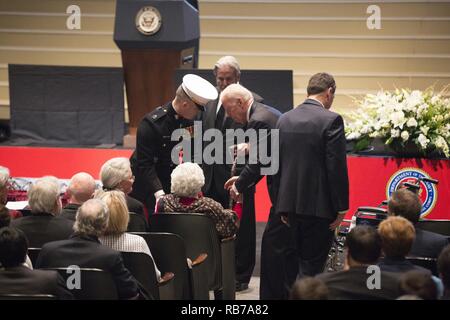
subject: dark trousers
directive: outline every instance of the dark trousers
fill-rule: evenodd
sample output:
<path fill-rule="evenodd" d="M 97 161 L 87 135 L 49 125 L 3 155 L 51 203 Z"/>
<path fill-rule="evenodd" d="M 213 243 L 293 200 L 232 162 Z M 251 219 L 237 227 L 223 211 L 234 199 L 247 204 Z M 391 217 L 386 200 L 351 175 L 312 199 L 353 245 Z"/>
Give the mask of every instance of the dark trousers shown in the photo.
<path fill-rule="evenodd" d="M 235 254 L 236 260 L 236 281 L 242 283 L 249 283 L 254 269 L 256 257 L 256 226 L 254 192 L 243 192 L 243 211 L 238 232 L 236 238 Z"/>
<path fill-rule="evenodd" d="M 260 287 L 260 300 L 267 300 L 288 299 L 291 286 L 296 278 L 298 270 L 297 255 L 294 242 L 290 228 L 282 222 L 279 215 L 274 213 L 272 208 L 263 234 L 261 248 L 261 264 Z"/>
<path fill-rule="evenodd" d="M 296 247 L 298 262 L 298 277 L 309 276 L 315 276 L 315 275 L 323 272 L 334 237 L 334 232 L 329 229 L 329 225 L 334 221 L 332 219 L 295 215 L 290 215 L 289 220 L 293 229 L 293 235 L 296 240 Z"/>

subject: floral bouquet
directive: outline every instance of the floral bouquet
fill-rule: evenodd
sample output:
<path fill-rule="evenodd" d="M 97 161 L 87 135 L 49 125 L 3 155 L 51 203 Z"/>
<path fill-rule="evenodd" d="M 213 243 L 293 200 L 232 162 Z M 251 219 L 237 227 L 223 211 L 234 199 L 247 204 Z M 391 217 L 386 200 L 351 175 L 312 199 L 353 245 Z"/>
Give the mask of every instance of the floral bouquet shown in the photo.
<path fill-rule="evenodd" d="M 450 98 L 445 98 L 446 88 L 436 95 L 431 88 L 423 91 L 404 89 L 398 89 L 394 92 L 380 91 L 376 95 L 370 94 L 366 95 L 361 101 L 357 101 L 359 108 L 355 111 L 347 114 L 347 118 L 351 120 L 346 126 L 346 139 L 355 141 L 355 151 L 360 151 L 367 148 L 375 137 L 380 139 L 395 150 L 400 152 L 412 144 L 424 155 L 429 152 L 436 151 L 450 158 L 449 146 L 450 142 Z"/>

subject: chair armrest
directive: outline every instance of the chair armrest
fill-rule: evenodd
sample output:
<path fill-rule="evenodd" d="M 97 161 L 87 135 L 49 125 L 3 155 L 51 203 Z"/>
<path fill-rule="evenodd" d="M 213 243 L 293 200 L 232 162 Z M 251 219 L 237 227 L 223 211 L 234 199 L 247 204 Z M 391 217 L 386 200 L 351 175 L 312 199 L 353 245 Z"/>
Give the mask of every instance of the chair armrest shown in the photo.
<path fill-rule="evenodd" d="M 236 239 L 236 235 L 233 235 L 233 236 L 222 239 L 221 238 L 221 243 L 223 243 L 233 241 Z"/>
<path fill-rule="evenodd" d="M 175 276 L 174 273 L 170 272 L 166 272 L 161 278 L 158 282 L 158 286 L 161 287 L 166 285 L 170 282 L 172 281 Z"/>
<path fill-rule="evenodd" d="M 192 262 L 191 266 L 194 267 L 201 264 L 207 259 L 208 255 L 206 253 L 202 253 L 193 261 Z"/>

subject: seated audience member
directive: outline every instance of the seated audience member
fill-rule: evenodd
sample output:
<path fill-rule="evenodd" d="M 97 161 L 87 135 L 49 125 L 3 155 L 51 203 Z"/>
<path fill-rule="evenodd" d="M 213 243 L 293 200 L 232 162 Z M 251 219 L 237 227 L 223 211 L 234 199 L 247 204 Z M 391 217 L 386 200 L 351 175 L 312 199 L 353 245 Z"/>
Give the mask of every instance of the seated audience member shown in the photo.
<path fill-rule="evenodd" d="M 129 196 L 128 194 L 131 193 L 134 180 L 133 174 L 131 170 L 130 162 L 128 158 L 120 157 L 116 157 L 118 158 L 113 158 L 104 163 L 101 169 L 100 174 L 100 178 L 103 185 L 103 189 L 106 191 L 113 190 L 117 190 L 121 191 L 125 194 L 128 211 L 145 216 L 144 211 L 144 205 L 138 200 Z"/>
<path fill-rule="evenodd" d="M 0 228 L 6 227 L 10 225 L 11 219 L 8 208 L 5 207 L 7 206 L 1 206 L 0 204 Z"/>
<path fill-rule="evenodd" d="M 137 282 L 124 265 L 120 252 L 102 245 L 98 239 L 104 232 L 108 226 L 109 214 L 108 208 L 102 200 L 96 199 L 90 199 L 83 204 L 78 210 L 74 227 L 75 232 L 69 240 L 56 241 L 44 245 L 38 257 L 36 264 L 36 268 L 61 267 L 68 267 L 75 264 L 81 268 L 98 268 L 110 273 L 115 281 L 118 292 L 119 299 L 130 299 L 139 298 L 140 292 Z"/>
<path fill-rule="evenodd" d="M 83 172 L 81 172 L 74 175 L 71 179 L 68 187 L 66 192 L 68 196 L 68 203 L 62 210 L 60 217 L 73 221 L 75 221 L 77 209 L 86 201 L 92 198 L 94 194 L 96 186 L 94 178 L 90 174 Z"/>
<path fill-rule="evenodd" d="M 391 216 L 381 222 L 378 228 L 378 232 L 380 236 L 382 245 L 382 249 L 384 256 L 380 261 L 378 265 L 382 270 L 392 272 L 405 272 L 413 270 L 421 271 L 430 274 L 431 272 L 424 268 L 413 264 L 404 258 L 409 254 L 415 235 L 415 229 L 411 222 L 400 216 Z"/>
<path fill-rule="evenodd" d="M 442 281 L 444 286 L 444 290 L 443 295 L 440 299 L 446 300 L 450 300 L 450 245 L 447 245 L 442 251 L 438 258 L 437 265 L 438 263 L 438 268 L 439 276 Z"/>
<path fill-rule="evenodd" d="M 7 202 L 7 188 L 8 182 L 10 178 L 10 173 L 8 168 L 1 166 L 0 167 L 0 206 L 5 206 Z"/>
<path fill-rule="evenodd" d="M 36 181 L 30 188 L 28 192 L 28 203 L 31 211 L 31 215 L 16 219 L 11 221 L 11 226 L 22 230 L 25 234 L 29 242 L 30 247 L 39 248 L 43 246 L 47 242 L 65 239 L 69 238 L 73 231 L 72 226 L 74 223 L 65 219 L 57 218 L 61 211 L 60 186 L 58 180 L 54 177 L 47 176 Z"/>
<path fill-rule="evenodd" d="M 223 208 L 221 204 L 210 198 L 201 196 L 201 190 L 205 182 L 203 171 L 198 164 L 187 162 L 177 166 L 171 173 L 171 194 L 165 195 L 159 199 L 157 203 L 156 212 L 162 212 L 169 213 L 173 212 L 182 213 L 199 213 L 204 214 L 212 218 L 220 238 L 224 238 L 232 236 L 237 232 L 239 220 L 238 215 L 242 214 L 242 206 L 239 202 L 235 207 L 236 212 L 232 210 Z"/>
<path fill-rule="evenodd" d="M 55 271 L 31 270 L 24 265 L 28 248 L 27 240 L 24 234 L 21 230 L 9 227 L 0 229 L 0 263 L 2 267 L 0 270 L 0 295 L 11 294 L 21 294 L 25 295 L 44 294 L 52 295 L 59 299 L 71 299 L 72 296 L 65 286 L 65 283 L 60 275 Z"/>
<path fill-rule="evenodd" d="M 414 271 L 409 271 L 402 275 L 400 282 L 400 290 L 402 295 L 416 296 L 423 300 L 436 300 L 438 296 L 438 291 L 437 286 L 435 282 L 430 275 L 422 272 L 412 270 Z"/>
<path fill-rule="evenodd" d="M 290 300 L 328 300 L 328 293 L 329 295 L 328 289 L 324 282 L 317 278 L 309 277 L 305 277 L 296 281 L 293 286 L 290 293 Z"/>
<path fill-rule="evenodd" d="M 401 216 L 407 219 L 415 226 L 419 220 L 422 208 L 422 204 L 417 194 L 412 192 L 407 189 L 399 189 L 392 194 L 388 203 L 388 212 L 390 215 Z M 423 230 L 419 228 L 415 227 L 415 239 L 413 242 L 409 255 L 419 257 L 424 257 L 437 258 L 444 247 L 448 244 L 448 240 L 445 236 L 435 233 Z"/>
<path fill-rule="evenodd" d="M 0 167 L 0 209 L 3 209 L 6 205 L 8 201 L 7 199 L 8 189 L 8 182 L 10 178 L 10 173 L 8 168 L 1 166 Z M 22 217 L 22 213 L 20 211 L 14 210 L 9 210 L 9 214 L 12 219 L 16 219 L 17 218 Z"/>
<path fill-rule="evenodd" d="M 329 292 L 329 299 L 362 299 L 366 300 L 381 299 L 395 299 L 399 296 L 398 281 L 396 276 L 388 272 L 381 271 L 374 266 L 379 258 L 381 253 L 381 241 L 377 232 L 372 226 L 361 225 L 353 228 L 346 237 L 346 251 L 345 270 L 336 272 L 323 273 L 315 277 L 323 281 L 328 288 Z M 375 272 L 380 272 L 378 285 L 376 279 L 371 280 L 369 277 L 374 276 Z M 373 284 L 374 287 L 370 289 L 368 283 Z"/>
<path fill-rule="evenodd" d="M 97 195 L 97 198 L 105 202 L 109 210 L 109 218 L 108 225 L 103 235 L 99 239 L 102 244 L 115 250 L 122 252 L 140 252 L 149 255 L 153 260 L 155 264 L 155 269 L 158 279 L 160 279 L 161 274 L 157 267 L 149 248 L 144 238 L 137 235 L 126 233 L 129 220 L 129 215 L 125 200 L 125 196 L 123 192 L 119 191 L 108 191 Z"/>
<path fill-rule="evenodd" d="M 11 219 L 11 217 L 8 208 L 5 207 L 0 205 L 0 228 L 7 227 L 10 225 Z M 26 256 L 24 264 L 24 265 L 30 269 L 33 269 L 32 263 L 27 254 Z M 0 265 L 1 267 L 1 263 Z"/>

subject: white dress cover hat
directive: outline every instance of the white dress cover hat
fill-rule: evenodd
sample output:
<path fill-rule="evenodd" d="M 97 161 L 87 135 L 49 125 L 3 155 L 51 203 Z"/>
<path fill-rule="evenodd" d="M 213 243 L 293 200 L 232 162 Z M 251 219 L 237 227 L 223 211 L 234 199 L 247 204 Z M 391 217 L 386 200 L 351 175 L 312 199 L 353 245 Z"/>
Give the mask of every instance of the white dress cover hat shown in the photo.
<path fill-rule="evenodd" d="M 216 89 L 211 83 L 204 79 L 199 76 L 192 74 L 188 74 L 183 77 L 182 87 L 184 91 L 194 103 L 204 107 L 208 102 L 212 100 L 216 100 L 218 96 L 218 93 Z"/>

